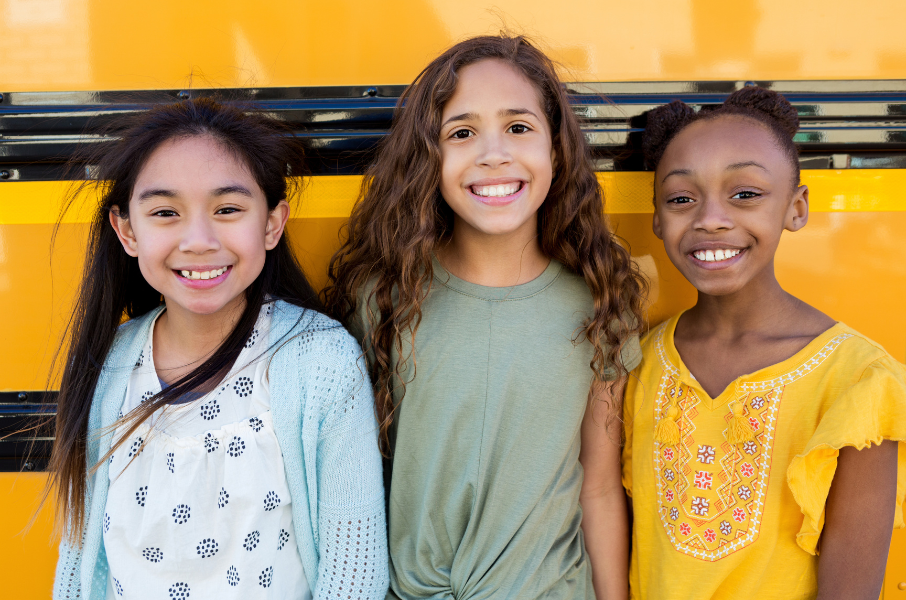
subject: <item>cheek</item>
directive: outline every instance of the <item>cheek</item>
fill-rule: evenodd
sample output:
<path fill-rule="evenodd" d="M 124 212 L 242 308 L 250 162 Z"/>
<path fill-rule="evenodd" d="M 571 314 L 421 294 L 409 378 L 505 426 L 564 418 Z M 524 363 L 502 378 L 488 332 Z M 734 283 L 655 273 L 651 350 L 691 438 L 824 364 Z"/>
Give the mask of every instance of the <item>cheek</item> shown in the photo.
<path fill-rule="evenodd" d="M 139 263 L 142 268 L 151 268 L 155 264 L 165 259 L 174 248 L 178 247 L 179 241 L 169 232 L 145 226 L 143 222 L 136 222 L 133 226 L 133 232 L 136 242 Z"/>
<path fill-rule="evenodd" d="M 532 167 L 533 175 L 537 183 L 542 184 L 549 189 L 553 176 L 554 167 L 553 160 L 554 154 L 551 147 L 540 149 L 532 155 Z"/>
<path fill-rule="evenodd" d="M 455 152 L 442 152 L 441 157 L 441 182 L 440 187 L 442 193 L 454 190 L 460 187 L 462 174 L 461 161 Z"/>
<path fill-rule="evenodd" d="M 266 241 L 264 232 L 267 223 L 263 222 L 262 223 L 248 226 L 239 231 L 228 232 L 227 236 L 229 247 L 233 253 L 241 259 L 248 265 L 253 267 L 259 269 L 263 266 L 267 251 L 265 245 Z"/>

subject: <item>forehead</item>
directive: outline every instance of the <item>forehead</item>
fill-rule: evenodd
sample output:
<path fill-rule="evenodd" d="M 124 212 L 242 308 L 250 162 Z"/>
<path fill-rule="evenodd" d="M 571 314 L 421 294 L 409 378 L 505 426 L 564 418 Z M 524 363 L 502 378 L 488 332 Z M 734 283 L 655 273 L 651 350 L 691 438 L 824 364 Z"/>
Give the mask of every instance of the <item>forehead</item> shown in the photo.
<path fill-rule="evenodd" d="M 140 169 L 136 182 L 136 187 L 147 180 L 180 180 L 201 182 L 210 178 L 220 178 L 228 176 L 234 179 L 251 179 L 252 175 L 244 161 L 222 143 L 209 135 L 196 135 L 194 136 L 173 138 L 162 143 L 152 152 Z"/>
<path fill-rule="evenodd" d="M 752 161 L 762 164 L 777 176 L 790 177 L 793 169 L 784 150 L 769 127 L 755 119 L 739 115 L 725 115 L 717 117 L 701 119 L 684 128 L 669 143 L 657 168 L 658 174 L 667 173 L 675 169 L 688 169 L 692 171 L 723 171 L 727 166 Z"/>
<path fill-rule="evenodd" d="M 498 59 L 485 59 L 460 68 L 457 73 L 457 85 L 454 93 L 443 109 L 443 116 L 468 112 L 479 114 L 485 110 L 493 112 L 503 108 L 529 108 L 542 119 L 540 91 L 524 74 L 511 64 Z"/>

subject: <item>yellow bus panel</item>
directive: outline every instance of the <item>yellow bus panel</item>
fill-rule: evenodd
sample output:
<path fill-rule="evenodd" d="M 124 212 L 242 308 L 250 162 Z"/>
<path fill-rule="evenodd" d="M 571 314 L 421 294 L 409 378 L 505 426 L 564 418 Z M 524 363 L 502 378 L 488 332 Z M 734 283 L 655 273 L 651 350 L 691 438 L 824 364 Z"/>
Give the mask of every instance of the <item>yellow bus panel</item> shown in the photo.
<path fill-rule="evenodd" d="M 505 27 L 534 36 L 567 69 L 567 79 L 575 81 L 675 81 L 698 80 L 893 79 L 906 77 L 906 47 L 903 43 L 901 0 L 794 2 L 787 0 L 562 0 L 554 3 L 547 0 L 392 0 L 364 2 L 360 0 L 269 0 L 265 2 L 230 0 L 187 2 L 180 0 L 6 0 L 0 4 L 0 91 L 47 91 L 400 84 L 409 83 L 428 61 L 453 43 L 472 35 L 498 32 Z"/>

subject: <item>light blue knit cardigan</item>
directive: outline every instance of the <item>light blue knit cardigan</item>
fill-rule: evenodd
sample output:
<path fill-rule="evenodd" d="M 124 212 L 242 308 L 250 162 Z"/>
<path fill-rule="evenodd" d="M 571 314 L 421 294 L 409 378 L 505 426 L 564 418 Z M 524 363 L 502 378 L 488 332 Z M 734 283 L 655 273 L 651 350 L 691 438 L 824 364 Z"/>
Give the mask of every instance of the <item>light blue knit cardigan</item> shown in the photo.
<path fill-rule="evenodd" d="M 293 523 L 304 572 L 317 600 L 330 598 L 384 599 L 388 584 L 388 562 L 382 470 L 372 393 L 358 343 L 336 322 L 316 312 L 278 301 L 274 305 L 270 342 L 272 347 L 269 374 L 273 424 L 283 454 L 286 476 L 292 499 Z M 87 517 L 81 548 L 61 542 L 53 598 L 103 600 L 107 590 L 108 565 L 103 544 L 102 525 L 109 485 L 108 462 L 104 461 L 90 480 L 85 509 Z M 98 432 L 114 423 L 122 406 L 129 378 L 149 335 L 151 325 L 161 308 L 121 325 L 99 378 L 89 415 L 88 465 L 93 465 L 110 449 L 112 433 L 99 437 Z"/>

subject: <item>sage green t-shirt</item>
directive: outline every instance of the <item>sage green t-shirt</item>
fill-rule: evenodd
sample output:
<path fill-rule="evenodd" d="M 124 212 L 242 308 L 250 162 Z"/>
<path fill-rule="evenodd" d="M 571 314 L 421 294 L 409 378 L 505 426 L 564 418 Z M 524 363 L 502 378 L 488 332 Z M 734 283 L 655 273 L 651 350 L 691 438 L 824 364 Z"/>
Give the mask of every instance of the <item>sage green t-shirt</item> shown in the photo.
<path fill-rule="evenodd" d="M 423 304 L 423 315 L 406 379 L 412 378 L 414 362 L 417 370 L 397 408 L 391 439 L 393 447 L 388 507 L 391 588 L 388 598 L 417 599 L 594 599 L 590 570 L 583 542 L 579 496 L 584 472 L 579 462 L 580 430 L 592 378 L 590 363 L 593 351 L 589 342 L 572 343 L 592 310 L 592 298 L 584 280 L 554 260 L 536 280 L 511 288 L 493 288 L 472 284 L 450 275 L 435 260 L 432 290 Z M 630 371 L 642 357 L 636 337 L 623 348 L 622 362 Z"/>

